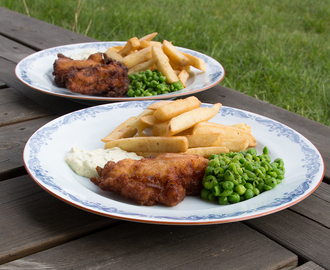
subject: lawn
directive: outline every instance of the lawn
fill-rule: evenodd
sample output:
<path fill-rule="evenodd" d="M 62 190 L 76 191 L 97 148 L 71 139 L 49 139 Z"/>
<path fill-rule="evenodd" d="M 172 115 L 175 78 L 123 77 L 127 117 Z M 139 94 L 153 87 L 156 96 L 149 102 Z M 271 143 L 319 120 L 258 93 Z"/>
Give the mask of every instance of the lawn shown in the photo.
<path fill-rule="evenodd" d="M 329 0 L 238 0 L 234 1 L 190 0 L 173 0 L 163 1 L 137 0 L 115 1 L 87 0 L 89 1 L 57 0 L 48 1 L 40 0 L 0 0 L 0 6 L 5 7 L 86 35 L 99 40 L 108 41 L 126 40 L 134 36 L 140 37 L 152 32 L 158 32 L 157 40 L 168 39 L 178 46 L 202 52 L 218 60 L 226 69 L 226 77 L 220 84 L 294 112 L 324 124 L 330 126 L 330 85 L 329 81 L 330 59 L 330 9 Z"/>

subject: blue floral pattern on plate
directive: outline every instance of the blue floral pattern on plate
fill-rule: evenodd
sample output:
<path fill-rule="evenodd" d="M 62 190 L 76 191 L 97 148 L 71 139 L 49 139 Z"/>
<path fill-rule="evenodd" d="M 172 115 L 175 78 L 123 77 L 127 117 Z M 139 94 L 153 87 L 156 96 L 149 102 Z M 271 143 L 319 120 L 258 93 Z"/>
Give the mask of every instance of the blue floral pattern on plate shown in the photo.
<path fill-rule="evenodd" d="M 26 168 L 34 179 L 37 182 L 47 190 L 51 192 L 57 192 L 61 198 L 84 209 L 112 217 L 131 219 L 137 221 L 162 223 L 165 224 L 201 224 L 230 222 L 237 220 L 243 220 L 254 216 L 258 216 L 277 211 L 293 204 L 309 195 L 318 185 L 322 179 L 324 171 L 324 165 L 322 157 L 316 148 L 302 135 L 287 126 L 276 121 L 256 114 L 233 108 L 223 106 L 217 115 L 222 119 L 229 117 L 234 117 L 242 122 L 249 121 L 252 129 L 259 127 L 266 128 L 268 134 L 286 141 L 290 145 L 294 145 L 300 152 L 301 159 L 297 161 L 304 173 L 299 180 L 299 184 L 286 190 L 281 196 L 269 201 L 264 202 L 260 205 L 248 209 L 223 213 L 192 214 L 188 211 L 182 215 L 163 215 L 160 213 L 147 214 L 136 211 L 132 211 L 129 207 L 115 207 L 103 204 L 96 200 L 90 200 L 71 193 L 53 177 L 54 173 L 43 168 L 41 164 L 42 160 L 40 156 L 41 149 L 47 149 L 49 143 L 53 141 L 57 132 L 63 127 L 72 125 L 79 121 L 93 120 L 101 116 L 112 111 L 116 111 L 116 113 L 127 110 L 136 109 L 142 110 L 155 101 L 135 101 L 129 102 L 116 103 L 93 107 L 71 113 L 56 119 L 47 124 L 34 133 L 27 143 L 24 152 L 24 159 Z M 212 104 L 202 104 L 202 106 L 208 107 Z"/>

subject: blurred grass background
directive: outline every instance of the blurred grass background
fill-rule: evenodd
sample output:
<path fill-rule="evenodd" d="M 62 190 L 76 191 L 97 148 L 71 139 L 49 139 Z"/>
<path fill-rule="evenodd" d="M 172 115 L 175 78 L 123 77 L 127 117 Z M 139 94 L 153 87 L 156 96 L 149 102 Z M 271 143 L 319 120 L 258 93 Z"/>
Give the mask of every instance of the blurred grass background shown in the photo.
<path fill-rule="evenodd" d="M 166 0 L 162 1 L 138 0 L 115 1 L 89 0 L 0 0 L 1 6 L 91 37 L 102 41 L 123 41 L 135 36 L 140 37 L 152 32 L 159 32 L 155 40 L 167 39 L 178 46 L 192 49 L 206 54 L 218 60 L 225 67 L 226 75 L 221 84 L 228 87 L 294 112 L 324 124 L 330 126 L 330 86 L 329 82 L 330 60 L 330 0 L 237 0 L 233 1 L 211 0 Z"/>

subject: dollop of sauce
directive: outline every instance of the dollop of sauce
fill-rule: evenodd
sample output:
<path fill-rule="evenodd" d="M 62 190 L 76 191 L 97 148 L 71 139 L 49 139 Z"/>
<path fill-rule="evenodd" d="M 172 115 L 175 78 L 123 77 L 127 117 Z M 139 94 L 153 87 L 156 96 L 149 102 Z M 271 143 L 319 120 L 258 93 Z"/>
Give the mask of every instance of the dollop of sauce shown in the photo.
<path fill-rule="evenodd" d="M 77 147 L 72 147 L 65 157 L 65 161 L 74 172 L 79 175 L 85 177 L 89 178 L 94 177 L 99 177 L 99 176 L 96 170 L 97 166 L 103 167 L 108 161 L 112 161 L 117 162 L 120 160 L 128 158 L 136 160 L 144 158 L 140 156 L 133 152 L 128 152 L 116 147 L 108 149 L 98 149 L 89 151 L 81 149 Z"/>
<path fill-rule="evenodd" d="M 87 49 L 81 53 L 74 54 L 70 55 L 70 58 L 74 60 L 87 60 L 90 55 L 96 53 L 100 52 L 99 51 L 95 49 Z"/>

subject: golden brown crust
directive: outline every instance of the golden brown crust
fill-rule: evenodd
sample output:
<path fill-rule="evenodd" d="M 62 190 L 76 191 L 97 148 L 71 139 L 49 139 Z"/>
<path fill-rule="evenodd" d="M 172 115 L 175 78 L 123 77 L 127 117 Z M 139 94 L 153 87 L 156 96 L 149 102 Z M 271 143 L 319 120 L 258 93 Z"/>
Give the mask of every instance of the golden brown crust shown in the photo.
<path fill-rule="evenodd" d="M 208 159 L 195 155 L 176 154 L 168 153 L 159 156 L 155 158 L 144 158 L 140 160 L 125 159 L 118 162 L 117 163 L 110 161 L 103 168 L 97 167 L 100 178 L 92 177 L 91 181 L 103 190 L 116 192 L 127 198 L 131 198 L 141 205 L 153 205 L 157 203 L 161 203 L 170 206 L 174 206 L 181 202 L 187 195 L 199 195 L 202 188 L 202 180 L 208 163 Z"/>

